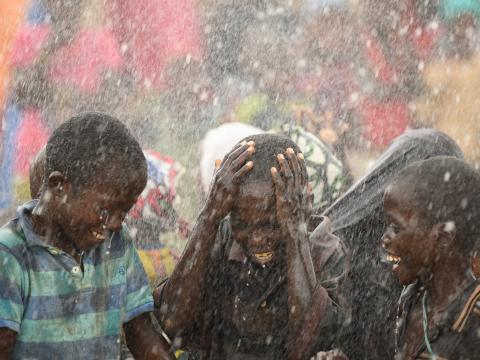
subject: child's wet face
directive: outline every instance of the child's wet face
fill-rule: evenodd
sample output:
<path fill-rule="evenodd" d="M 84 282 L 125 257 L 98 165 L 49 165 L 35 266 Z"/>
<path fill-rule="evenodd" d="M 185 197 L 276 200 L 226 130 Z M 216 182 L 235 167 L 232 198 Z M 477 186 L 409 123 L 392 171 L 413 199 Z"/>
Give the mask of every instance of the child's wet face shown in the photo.
<path fill-rule="evenodd" d="M 88 250 L 99 245 L 109 238 L 115 232 L 120 230 L 124 219 L 127 213 L 135 203 L 138 196 L 142 190 L 140 186 L 133 184 L 125 188 L 120 186 L 101 184 L 95 184 L 82 189 L 78 189 L 76 193 L 71 192 L 68 194 L 63 206 L 64 212 L 59 224 L 63 233 L 69 237 L 75 244 L 78 249 L 83 250 Z"/>
<path fill-rule="evenodd" d="M 419 218 L 412 203 L 408 198 L 407 192 L 403 189 L 396 187 L 388 187 L 384 196 L 384 208 L 386 224 L 386 229 L 381 240 L 381 244 L 387 254 L 387 258 L 392 265 L 392 269 L 403 285 L 408 285 L 418 279 L 426 278 L 430 275 L 432 266 L 437 253 L 437 238 L 435 237 L 433 229 L 425 229 L 419 225 Z"/>
<path fill-rule="evenodd" d="M 233 235 L 235 239 L 242 247 L 245 251 L 248 257 L 261 265 L 272 264 L 281 256 L 281 234 L 279 225 L 277 222 L 273 184 L 267 183 L 258 183 L 241 187 L 238 199 L 231 214 L 231 226 Z"/>

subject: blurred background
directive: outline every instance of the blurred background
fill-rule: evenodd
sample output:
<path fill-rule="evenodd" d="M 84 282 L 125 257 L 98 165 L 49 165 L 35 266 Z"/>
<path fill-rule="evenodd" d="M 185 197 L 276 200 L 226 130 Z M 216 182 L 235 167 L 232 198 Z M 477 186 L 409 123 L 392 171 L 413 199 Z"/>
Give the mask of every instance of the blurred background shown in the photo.
<path fill-rule="evenodd" d="M 475 0 L 131 0 L 16 0 L 2 2 L 0 6 L 0 219 L 5 222 L 19 204 L 29 199 L 28 174 L 30 164 L 56 126 L 78 112 L 94 110 L 108 112 L 122 120 L 136 136 L 148 155 L 151 183 L 131 217 L 132 228 L 138 225 L 166 247 L 180 251 L 208 188 L 215 158 L 220 158 L 241 138 L 252 133 L 266 131 L 286 134 L 297 141 L 306 155 L 310 177 L 315 186 L 316 205 L 321 207 L 331 202 L 366 171 L 371 163 L 394 138 L 410 128 L 435 127 L 455 138 L 473 165 L 480 161 L 480 59 L 478 49 L 478 22 L 480 2 Z M 139 221 L 145 217 L 157 220 Z"/>

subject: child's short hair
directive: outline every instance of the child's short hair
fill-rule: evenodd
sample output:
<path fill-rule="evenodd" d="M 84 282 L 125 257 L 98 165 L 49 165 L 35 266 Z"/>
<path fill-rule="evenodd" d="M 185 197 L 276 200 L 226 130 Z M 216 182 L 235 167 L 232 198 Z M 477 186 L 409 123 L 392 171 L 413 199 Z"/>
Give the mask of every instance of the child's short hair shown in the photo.
<path fill-rule="evenodd" d="M 462 243 L 460 247 L 465 253 L 469 253 L 473 248 L 479 244 L 480 230 L 480 174 L 472 167 L 464 161 L 454 157 L 440 156 L 413 163 L 400 172 L 397 179 L 392 185 L 400 187 L 405 194 L 406 198 L 410 201 L 419 217 L 420 225 L 427 227 L 442 223 L 452 222 L 455 226 L 456 236 Z"/>
<path fill-rule="evenodd" d="M 95 112 L 88 112 L 73 117 L 58 127 L 49 140 L 46 149 L 46 170 L 44 183 L 53 171 L 58 171 L 68 178 L 75 188 L 96 182 L 111 184 L 127 184 L 136 179 L 147 179 L 147 164 L 140 146 L 127 129 L 119 120 L 107 114 Z"/>
<path fill-rule="evenodd" d="M 29 175 L 30 190 L 31 198 L 34 199 L 38 198 L 40 195 L 44 181 L 45 175 L 46 153 L 46 146 L 44 146 L 36 155 L 30 164 Z"/>
<path fill-rule="evenodd" d="M 271 181 L 272 179 L 270 170 L 273 166 L 279 168 L 279 164 L 276 158 L 278 154 L 285 154 L 286 148 L 292 148 L 296 153 L 300 153 L 301 151 L 297 144 L 289 138 L 281 135 L 263 133 L 249 136 L 240 141 L 255 141 L 255 153 L 253 157 L 254 165 L 245 178 L 245 182 L 258 181 Z M 308 176 L 304 162 L 300 162 L 304 176 Z"/>

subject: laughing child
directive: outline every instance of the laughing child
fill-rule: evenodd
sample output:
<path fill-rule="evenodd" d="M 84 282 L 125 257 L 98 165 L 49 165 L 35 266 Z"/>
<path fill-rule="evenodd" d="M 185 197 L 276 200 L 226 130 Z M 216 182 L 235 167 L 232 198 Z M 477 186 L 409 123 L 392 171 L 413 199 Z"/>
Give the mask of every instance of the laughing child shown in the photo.
<path fill-rule="evenodd" d="M 197 220 L 182 258 L 169 279 L 155 290 L 156 314 L 165 331 L 179 347 L 190 351 L 190 359 L 270 360 L 283 359 L 308 359 L 317 351 L 331 349 L 334 345 L 327 340 L 336 330 L 342 312 L 333 298 L 344 270 L 341 246 L 338 239 L 330 233 L 328 218 L 312 233 L 308 233 L 307 226 L 311 209 L 311 188 L 307 186 L 308 179 L 303 155 L 296 144 L 288 138 L 270 134 L 260 134 L 245 138 L 227 155 L 218 167 L 204 207 Z"/>
<path fill-rule="evenodd" d="M 399 301 L 396 329 L 396 359 L 478 359 L 478 335 L 480 327 L 480 283 L 472 274 L 472 261 L 480 236 L 480 175 L 464 161 L 451 157 L 437 157 L 410 165 L 401 172 L 398 177 L 386 190 L 384 196 L 384 207 L 387 227 L 381 242 L 392 265 L 392 270 L 405 287 Z"/>
<path fill-rule="evenodd" d="M 154 329 L 150 315 L 154 305 L 150 287 L 137 253 L 122 226 L 123 219 L 145 186 L 147 173 L 146 162 L 139 145 L 124 126 L 116 119 L 102 113 L 87 113 L 72 118 L 58 128 L 49 140 L 45 152 L 45 174 L 38 199 L 25 204 L 18 209 L 16 218 L 0 229 L 0 358 L 71 359 L 95 359 L 118 358 L 120 353 L 120 339 L 123 329 L 130 349 L 137 359 L 173 359 L 166 342 Z"/>

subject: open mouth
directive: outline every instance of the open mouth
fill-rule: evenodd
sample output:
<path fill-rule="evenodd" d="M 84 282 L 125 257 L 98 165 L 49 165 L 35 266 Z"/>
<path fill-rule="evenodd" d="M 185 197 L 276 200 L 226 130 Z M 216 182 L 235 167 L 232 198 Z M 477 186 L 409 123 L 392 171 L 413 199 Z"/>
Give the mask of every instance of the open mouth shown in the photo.
<path fill-rule="evenodd" d="M 262 252 L 254 253 L 253 255 L 257 261 L 263 264 L 264 264 L 270 261 L 273 257 L 273 252 L 269 251 L 267 252 Z"/>
<path fill-rule="evenodd" d="M 92 231 L 93 236 L 98 240 L 100 241 L 104 241 L 106 238 L 106 236 L 102 234 L 95 231 Z"/>
<path fill-rule="evenodd" d="M 392 268 L 394 270 L 398 267 L 401 262 L 401 258 L 398 256 L 396 256 L 391 254 L 387 254 L 386 259 L 389 262 L 393 265 Z"/>

